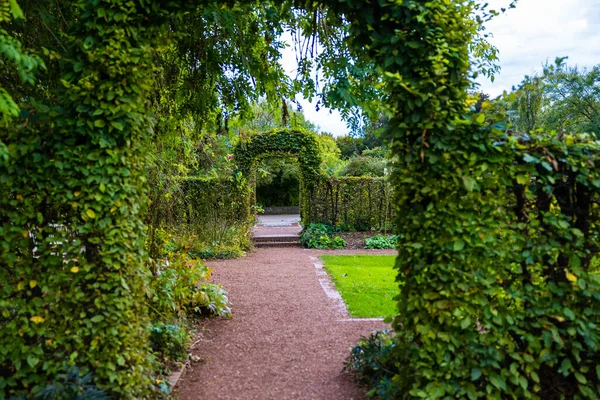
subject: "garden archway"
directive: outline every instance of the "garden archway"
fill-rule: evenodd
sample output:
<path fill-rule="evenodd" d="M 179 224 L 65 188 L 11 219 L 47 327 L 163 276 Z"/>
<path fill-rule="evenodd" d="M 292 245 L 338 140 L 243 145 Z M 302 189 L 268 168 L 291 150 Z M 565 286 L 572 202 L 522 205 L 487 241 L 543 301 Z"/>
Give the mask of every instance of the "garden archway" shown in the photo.
<path fill-rule="evenodd" d="M 318 141 L 314 133 L 299 129 L 280 129 L 254 135 L 247 141 L 242 142 L 236 147 L 234 155 L 237 171 L 246 179 L 245 181 L 251 188 L 247 202 L 246 210 L 249 216 L 252 207 L 256 205 L 256 169 L 260 162 L 266 158 L 276 156 L 297 156 L 300 172 L 300 212 L 302 219 L 306 212 L 307 203 L 306 201 L 320 175 L 321 156 Z"/>

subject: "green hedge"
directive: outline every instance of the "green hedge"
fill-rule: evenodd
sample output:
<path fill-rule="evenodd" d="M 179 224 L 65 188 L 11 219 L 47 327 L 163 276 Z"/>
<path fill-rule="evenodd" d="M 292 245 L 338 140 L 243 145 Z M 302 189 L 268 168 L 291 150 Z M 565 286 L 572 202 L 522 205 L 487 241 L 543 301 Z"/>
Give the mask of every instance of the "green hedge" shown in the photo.
<path fill-rule="evenodd" d="M 320 177 L 321 154 L 317 137 L 314 133 L 300 129 L 280 129 L 272 131 L 253 135 L 246 141 L 241 142 L 235 149 L 234 158 L 237 170 L 250 186 L 250 193 L 248 197 L 246 210 L 249 214 L 252 207 L 256 205 L 256 168 L 263 159 L 271 157 L 278 157 L 290 155 L 298 158 L 300 170 L 300 214 L 304 215 L 306 211 L 303 205 L 303 198 L 310 197 L 315 183 Z"/>
<path fill-rule="evenodd" d="M 303 221 L 306 225 L 310 223 L 322 223 L 337 226 L 353 227 L 358 230 L 369 230 L 373 228 L 379 230 L 389 230 L 394 218 L 391 188 L 385 178 L 357 177 L 327 178 L 323 177 L 316 182 L 316 184 L 310 195 L 303 198 L 304 208 L 307 212 Z"/>
<path fill-rule="evenodd" d="M 250 229 L 254 222 L 253 216 L 248 216 L 246 208 L 249 191 L 248 186 L 233 175 L 227 178 L 208 178 L 188 177 L 176 179 L 161 190 L 153 190 L 148 215 L 148 223 L 150 232 L 150 243 L 158 246 L 158 241 L 154 239 L 158 229 L 162 228 L 172 232 L 183 234 L 193 234 L 197 239 L 199 243 L 205 245 L 207 250 L 214 247 L 231 246 L 238 248 L 249 248 Z"/>

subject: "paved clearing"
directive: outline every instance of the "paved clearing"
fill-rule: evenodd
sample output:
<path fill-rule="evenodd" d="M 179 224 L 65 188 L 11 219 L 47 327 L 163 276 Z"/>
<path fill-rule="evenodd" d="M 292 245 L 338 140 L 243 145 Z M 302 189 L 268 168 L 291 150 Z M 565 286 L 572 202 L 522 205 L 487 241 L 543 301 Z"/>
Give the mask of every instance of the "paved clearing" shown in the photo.
<path fill-rule="evenodd" d="M 180 400 L 227 399 L 329 399 L 364 399 L 364 391 L 353 382 L 350 376 L 342 373 L 343 363 L 351 347 L 361 335 L 366 335 L 373 329 L 384 329 L 384 323 L 375 321 L 340 321 L 348 317 L 337 312 L 335 305 L 326 295 L 319 283 L 311 258 L 323 254 L 394 254 L 394 251 L 321 251 L 298 248 L 265 248 L 238 260 L 216 261 L 207 263 L 214 268 L 213 278 L 228 290 L 233 307 L 233 320 L 218 319 L 202 321 L 193 353 L 204 361 L 193 364 L 177 386 Z"/>

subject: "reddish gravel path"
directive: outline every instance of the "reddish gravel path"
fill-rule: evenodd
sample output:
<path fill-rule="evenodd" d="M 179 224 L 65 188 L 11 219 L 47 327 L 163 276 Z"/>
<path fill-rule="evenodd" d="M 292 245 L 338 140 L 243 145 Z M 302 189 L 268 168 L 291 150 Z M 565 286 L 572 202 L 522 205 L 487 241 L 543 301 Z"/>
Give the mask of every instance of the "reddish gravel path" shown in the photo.
<path fill-rule="evenodd" d="M 204 361 L 192 364 L 177 386 L 180 400 L 239 399 L 245 400 L 288 399 L 364 399 L 364 391 L 355 384 L 348 375 L 342 373 L 343 363 L 351 347 L 360 336 L 384 327 L 383 322 L 339 321 L 345 317 L 336 313 L 334 305 L 321 288 L 311 258 L 323 254 L 363 254 L 368 251 L 320 251 L 297 248 L 265 248 L 239 260 L 217 261 L 208 263 L 214 270 L 214 281 L 220 283 L 228 290 L 233 306 L 233 320 L 219 319 L 204 321 L 200 327 L 194 354 Z M 381 254 L 395 254 L 389 251 L 380 251 Z"/>

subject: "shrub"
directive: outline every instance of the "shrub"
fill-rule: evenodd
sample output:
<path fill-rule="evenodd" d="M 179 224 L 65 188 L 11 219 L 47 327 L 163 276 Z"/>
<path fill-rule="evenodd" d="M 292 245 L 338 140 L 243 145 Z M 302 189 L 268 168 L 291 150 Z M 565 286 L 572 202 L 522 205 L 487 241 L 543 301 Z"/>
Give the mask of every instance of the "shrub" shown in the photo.
<path fill-rule="evenodd" d="M 213 315 L 230 316 L 230 310 L 228 303 L 227 293 L 216 285 L 203 283 L 210 279 L 212 270 L 204 265 L 201 260 L 191 259 L 184 253 L 175 253 L 164 259 L 156 260 L 151 260 L 152 278 L 149 283 L 146 292 L 147 296 L 151 301 L 150 305 L 151 311 L 161 316 L 184 317 L 189 313 L 208 316 Z"/>
<path fill-rule="evenodd" d="M 58 379 L 54 381 L 39 392 L 34 398 L 36 400 L 108 400 L 111 398 L 105 392 L 101 390 L 92 382 L 93 374 L 89 373 L 82 376 L 79 369 L 76 366 L 66 367 L 66 372 L 58 375 Z"/>
<path fill-rule="evenodd" d="M 381 235 L 375 235 L 377 236 L 370 237 L 365 239 L 365 249 L 395 249 L 397 245 L 398 239 L 398 235 L 391 235 L 387 236 Z"/>
<path fill-rule="evenodd" d="M 345 248 L 347 244 L 345 240 L 338 236 L 333 236 L 334 231 L 332 227 L 324 224 L 310 224 L 303 232 L 300 240 L 303 245 L 308 248 L 323 249 L 341 249 Z"/>
<path fill-rule="evenodd" d="M 342 170 L 340 174 L 342 176 L 365 177 L 383 177 L 386 166 L 386 162 L 385 158 L 381 158 L 369 156 L 353 156 L 348 161 L 347 165 Z"/>
<path fill-rule="evenodd" d="M 369 397 L 376 397 L 380 399 L 395 399 L 397 396 L 397 388 L 393 381 L 393 376 L 399 372 L 396 362 L 398 362 L 395 350 L 396 345 L 391 335 L 391 331 L 374 331 L 367 337 L 362 337 L 359 341 L 357 345 L 352 348 L 351 353 L 346 360 L 344 370 L 355 374 L 359 381 L 371 388 L 368 394 Z"/>
<path fill-rule="evenodd" d="M 184 361 L 187 357 L 187 346 L 190 338 L 185 328 L 175 325 L 166 324 L 162 322 L 157 322 L 150 327 L 150 337 L 151 347 L 154 353 L 164 362 L 175 361 Z"/>

